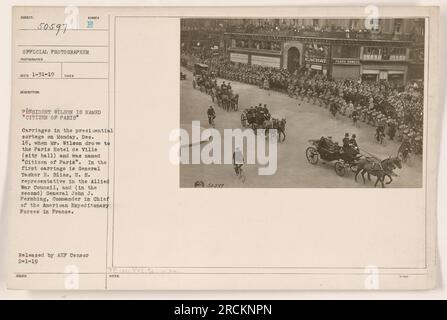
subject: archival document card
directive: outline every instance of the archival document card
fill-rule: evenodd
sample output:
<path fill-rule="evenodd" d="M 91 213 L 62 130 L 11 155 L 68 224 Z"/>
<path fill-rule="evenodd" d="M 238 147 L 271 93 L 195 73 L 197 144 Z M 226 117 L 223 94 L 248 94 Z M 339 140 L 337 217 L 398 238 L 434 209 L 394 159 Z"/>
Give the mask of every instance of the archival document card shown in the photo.
<path fill-rule="evenodd" d="M 396 290 L 429 289 L 436 286 L 436 187 L 439 141 L 438 70 L 438 7 L 206 7 L 174 8 L 146 7 L 25 7 L 13 7 L 12 74 L 12 107 L 7 217 L 9 226 L 9 289 L 179 289 L 283 289 L 313 289 Z"/>

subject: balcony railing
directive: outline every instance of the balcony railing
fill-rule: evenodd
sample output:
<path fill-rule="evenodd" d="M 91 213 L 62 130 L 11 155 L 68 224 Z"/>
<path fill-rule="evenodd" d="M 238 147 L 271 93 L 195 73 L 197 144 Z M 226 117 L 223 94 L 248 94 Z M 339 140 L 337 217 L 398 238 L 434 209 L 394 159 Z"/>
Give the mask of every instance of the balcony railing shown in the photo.
<path fill-rule="evenodd" d="M 250 32 L 234 31 L 228 32 L 235 35 L 239 34 L 242 35 L 246 34 L 260 36 L 258 37 L 267 36 L 289 36 L 304 37 L 319 38 L 346 39 L 369 40 L 374 40 L 399 41 L 424 42 L 424 35 L 404 34 L 395 34 L 381 33 L 358 31 L 315 31 L 291 30 L 261 31 L 255 30 Z"/>

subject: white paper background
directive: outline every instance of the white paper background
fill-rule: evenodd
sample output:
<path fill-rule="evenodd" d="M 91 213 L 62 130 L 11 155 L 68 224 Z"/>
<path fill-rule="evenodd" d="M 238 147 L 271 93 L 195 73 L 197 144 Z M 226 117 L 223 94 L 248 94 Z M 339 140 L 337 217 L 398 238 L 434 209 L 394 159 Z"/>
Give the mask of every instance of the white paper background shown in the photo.
<path fill-rule="evenodd" d="M 438 289 L 425 292 L 350 292 L 338 293 L 335 297 L 334 292 L 241 292 L 196 292 L 192 293 L 184 292 L 125 292 L 87 292 L 41 292 L 7 291 L 5 287 L 5 258 L 7 249 L 4 244 L 6 234 L 4 208 L 4 189 L 6 184 L 7 168 L 7 158 L 10 108 L 11 76 L 10 72 L 11 64 L 11 5 L 74 5 L 79 6 L 88 5 L 109 6 L 124 5 L 128 6 L 173 5 L 226 5 L 230 6 L 245 5 L 310 5 L 305 1 L 184 1 L 115 1 L 111 0 L 105 1 L 94 0 L 86 1 L 22 1 L 2 0 L 0 7 L 0 35 L 2 40 L 1 44 L 0 85 L 0 204 L 1 211 L 0 227 L 0 299 L 29 298 L 129 298 L 156 299 L 208 299 L 212 298 L 229 299 L 270 299 L 299 299 L 320 298 L 324 299 L 339 298 L 381 299 L 392 298 L 422 299 L 426 298 L 447 299 L 446 280 L 442 277 L 446 270 L 443 264 L 443 258 L 447 257 L 446 220 L 446 202 L 445 197 L 438 196 L 438 232 L 440 267 L 441 274 Z M 349 5 L 354 6 L 365 5 L 437 5 L 441 6 L 440 30 L 447 30 L 447 7 L 444 2 L 440 1 L 331 1 L 330 5 Z M 443 144 L 441 150 L 439 186 L 439 195 L 446 195 L 446 169 L 445 163 L 447 158 L 445 145 L 445 139 L 447 132 L 446 116 L 443 112 Z M 446 57 L 446 33 L 441 33 L 441 50 L 440 57 Z M 441 76 L 440 83 L 445 84 L 446 64 L 441 58 Z M 445 85 L 440 92 L 440 102 L 445 102 Z M 324 5 L 329 3 L 322 1 L 313 1 L 312 5 Z"/>

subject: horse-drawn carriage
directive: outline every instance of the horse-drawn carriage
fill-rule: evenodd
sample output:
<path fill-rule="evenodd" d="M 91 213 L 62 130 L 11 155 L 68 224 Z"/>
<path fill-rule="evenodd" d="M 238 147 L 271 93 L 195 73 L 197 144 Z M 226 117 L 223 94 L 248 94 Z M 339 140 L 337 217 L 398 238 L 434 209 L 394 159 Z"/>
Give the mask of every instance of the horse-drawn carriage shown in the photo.
<path fill-rule="evenodd" d="M 340 146 L 329 138 L 321 137 L 320 139 L 314 140 L 309 140 L 310 145 L 306 150 L 306 157 L 309 163 L 313 164 L 313 165 L 317 164 L 320 158 L 327 162 L 331 162 L 335 161 L 335 166 L 334 164 L 335 172 L 340 176 L 344 176 L 349 168 L 354 173 L 357 169 L 357 164 L 361 157 L 359 150 L 356 147 L 352 146 L 347 150 Z"/>
<path fill-rule="evenodd" d="M 285 118 L 280 119 L 272 118 L 269 112 L 266 108 L 256 107 L 254 108 L 248 108 L 243 110 L 241 114 L 241 124 L 243 128 L 250 128 L 256 132 L 258 128 L 259 129 L 265 130 L 266 135 L 270 130 L 275 129 L 278 135 L 278 140 L 282 141 L 281 140 L 281 136 L 283 136 L 282 142 L 284 141 L 286 136 L 285 132 L 286 120 Z"/>
<path fill-rule="evenodd" d="M 369 181 L 371 176 L 376 176 L 375 188 L 380 181 L 382 188 L 386 187 L 385 184 L 389 184 L 393 181 L 392 176 L 396 176 L 393 170 L 397 168 L 402 169 L 401 160 L 399 157 L 389 157 L 384 159 L 380 159 L 375 156 L 361 156 L 359 148 L 358 148 L 351 145 L 349 149 L 341 147 L 329 138 L 322 137 L 318 140 L 308 140 L 312 144 L 306 150 L 306 156 L 309 162 L 314 165 L 317 164 L 320 158 L 325 161 L 330 162 L 336 161 L 334 166 L 337 175 L 344 176 L 349 169 L 355 173 L 355 181 L 357 181 L 357 176 L 361 174 L 364 184 L 365 182 L 365 175 L 366 173 Z M 385 182 L 385 178 L 389 178 L 388 182 Z"/>
<path fill-rule="evenodd" d="M 200 63 L 195 63 L 194 66 L 194 75 L 200 75 L 205 74 L 207 73 L 209 68 L 208 65 Z"/>
<path fill-rule="evenodd" d="M 197 88 L 197 87 L 202 91 L 204 91 L 205 87 L 206 75 L 208 71 L 208 65 L 199 63 L 194 64 L 193 83 L 193 88 Z"/>
<path fill-rule="evenodd" d="M 214 89 L 213 87 L 211 94 L 213 102 L 216 100 L 219 107 L 223 107 L 222 108 L 227 111 L 234 110 L 232 111 L 237 111 L 239 106 L 239 94 L 234 94 L 234 92 L 230 89 L 223 90 L 219 87 L 215 87 Z"/>
<path fill-rule="evenodd" d="M 260 107 L 250 107 L 252 108 L 247 108 L 242 111 L 241 116 L 241 124 L 243 128 L 250 128 L 254 130 L 259 129 L 266 129 L 267 121 L 271 120 L 271 116 L 268 109 Z"/>

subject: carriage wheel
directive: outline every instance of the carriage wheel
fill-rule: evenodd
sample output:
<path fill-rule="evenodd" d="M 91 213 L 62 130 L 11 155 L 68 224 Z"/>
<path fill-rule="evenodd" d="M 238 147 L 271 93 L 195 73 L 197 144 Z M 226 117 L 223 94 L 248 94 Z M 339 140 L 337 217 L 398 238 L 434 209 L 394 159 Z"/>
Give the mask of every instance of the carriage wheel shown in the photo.
<path fill-rule="evenodd" d="M 319 154 L 315 147 L 308 147 L 306 150 L 306 157 L 309 163 L 313 164 L 314 165 L 318 163 L 319 158 Z"/>
<path fill-rule="evenodd" d="M 357 164 L 358 163 L 354 163 L 350 165 L 350 168 L 352 172 L 357 172 L 358 169 Z"/>
<path fill-rule="evenodd" d="M 346 168 L 343 162 L 339 161 L 338 160 L 335 164 L 335 172 L 340 176 L 344 176 L 346 173 Z"/>

